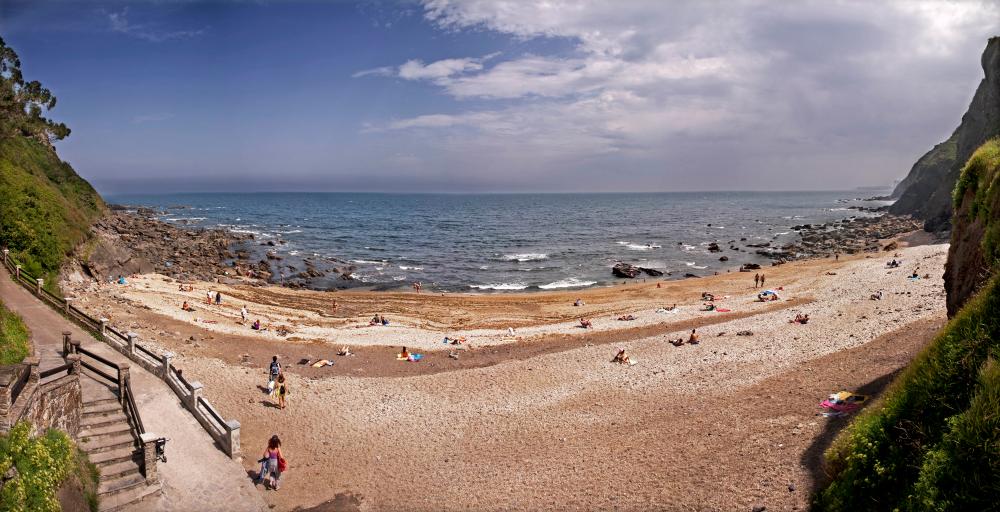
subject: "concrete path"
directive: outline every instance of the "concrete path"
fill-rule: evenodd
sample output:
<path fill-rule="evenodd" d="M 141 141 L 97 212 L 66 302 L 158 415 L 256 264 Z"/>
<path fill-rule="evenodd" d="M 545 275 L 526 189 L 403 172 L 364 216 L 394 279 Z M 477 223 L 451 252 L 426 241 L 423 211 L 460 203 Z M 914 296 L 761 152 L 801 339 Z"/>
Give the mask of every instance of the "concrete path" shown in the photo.
<path fill-rule="evenodd" d="M 144 511 L 262 511 L 269 510 L 239 461 L 230 459 L 214 445 L 214 441 L 182 404 L 168 385 L 136 364 L 130 364 L 132 388 L 146 431 L 169 439 L 166 448 L 167 463 L 158 463 L 159 476 L 162 482 L 162 497 L 146 499 L 128 510 Z M 30 330 L 43 370 L 64 364 L 61 354 L 63 331 L 71 331 L 73 339 L 81 340 L 81 346 L 116 363 L 131 363 L 128 359 L 54 311 L 12 280 L 6 269 L 0 268 L 0 298 L 7 307 L 21 316 Z"/>

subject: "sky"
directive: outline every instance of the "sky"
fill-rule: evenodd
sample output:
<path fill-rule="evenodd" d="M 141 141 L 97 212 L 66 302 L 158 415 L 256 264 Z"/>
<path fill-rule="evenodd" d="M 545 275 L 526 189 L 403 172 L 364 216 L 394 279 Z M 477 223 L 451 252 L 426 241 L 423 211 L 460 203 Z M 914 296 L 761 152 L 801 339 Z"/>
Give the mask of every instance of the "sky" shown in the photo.
<path fill-rule="evenodd" d="M 232 191 L 573 192 L 728 190 L 843 190 L 889 184 L 904 176 L 919 156 L 952 133 L 983 75 L 979 59 L 989 37 L 1000 34 L 1000 2 L 680 1 L 612 1 L 420 0 L 393 2 L 200 1 L 110 2 L 0 0 L 0 36 L 20 54 L 26 78 L 41 80 L 60 100 L 49 116 L 71 127 L 72 136 L 57 143 L 58 153 L 103 194 Z"/>

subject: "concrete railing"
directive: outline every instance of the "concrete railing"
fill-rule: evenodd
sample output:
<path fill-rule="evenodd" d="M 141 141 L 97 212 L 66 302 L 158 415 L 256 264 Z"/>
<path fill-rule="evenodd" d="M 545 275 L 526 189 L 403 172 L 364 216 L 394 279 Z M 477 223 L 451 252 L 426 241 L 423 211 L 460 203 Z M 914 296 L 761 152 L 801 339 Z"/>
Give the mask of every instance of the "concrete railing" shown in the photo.
<path fill-rule="evenodd" d="M 44 282 L 29 275 L 10 257 L 8 249 L 3 249 L 3 264 L 11 273 L 14 280 L 22 285 L 56 310 L 88 331 L 96 338 L 122 354 L 146 370 L 164 380 L 177 395 L 184 405 L 212 437 L 223 452 L 233 459 L 240 457 L 240 423 L 236 420 L 224 420 L 221 416 L 202 395 L 202 385 L 196 382 L 188 383 L 170 362 L 174 355 L 170 353 L 160 354 L 138 343 L 138 336 L 134 333 L 123 333 L 110 326 L 108 319 L 92 317 L 72 304 L 72 298 L 58 297 L 44 289 Z M 69 353 L 69 337 L 64 335 L 64 353 Z"/>

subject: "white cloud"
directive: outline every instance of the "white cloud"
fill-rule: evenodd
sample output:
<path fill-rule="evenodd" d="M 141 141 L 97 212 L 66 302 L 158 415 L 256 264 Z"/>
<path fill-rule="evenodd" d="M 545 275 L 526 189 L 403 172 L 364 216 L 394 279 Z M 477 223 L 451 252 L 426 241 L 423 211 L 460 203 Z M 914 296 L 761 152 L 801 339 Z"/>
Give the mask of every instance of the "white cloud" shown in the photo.
<path fill-rule="evenodd" d="M 461 161 L 465 158 L 548 169 L 558 162 L 576 162 L 583 169 L 589 160 L 615 156 L 625 162 L 680 169 L 696 164 L 730 168 L 725 172 L 767 175 L 776 164 L 789 169 L 789 180 L 802 179 L 801 167 L 811 161 L 862 180 L 870 173 L 881 173 L 887 182 L 904 171 L 920 152 L 954 127 L 979 77 L 978 56 L 988 36 L 1000 29 L 1000 3 L 902 2 L 889 3 L 843 2 L 762 3 L 750 0 L 723 4 L 704 2 L 594 1 L 424 0 L 424 17 L 444 31 L 486 30 L 526 41 L 538 38 L 561 38 L 573 44 L 572 52 L 510 55 L 503 59 L 447 59 L 426 64 L 414 59 L 401 65 L 395 74 L 408 80 L 428 80 L 454 99 L 504 100 L 492 109 L 477 103 L 458 112 L 426 114 L 384 122 L 374 130 L 439 135 L 423 139 L 431 150 Z M 887 168 L 888 153 L 894 154 L 900 169 Z"/>
<path fill-rule="evenodd" d="M 127 17 L 128 8 L 126 7 L 120 12 L 113 12 L 107 13 L 108 20 L 112 31 L 124 34 L 133 37 L 155 43 L 163 42 L 171 40 L 188 39 L 202 35 L 205 31 L 204 29 L 192 30 L 182 30 L 170 31 L 160 30 L 148 24 L 136 24 L 129 21 Z"/>

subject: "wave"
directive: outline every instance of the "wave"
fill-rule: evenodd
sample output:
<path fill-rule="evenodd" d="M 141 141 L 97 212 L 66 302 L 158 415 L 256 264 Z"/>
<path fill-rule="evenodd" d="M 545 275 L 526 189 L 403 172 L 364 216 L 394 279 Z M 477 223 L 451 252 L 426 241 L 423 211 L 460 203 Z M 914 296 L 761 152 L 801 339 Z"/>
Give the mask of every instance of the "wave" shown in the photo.
<path fill-rule="evenodd" d="M 776 235 L 775 236 L 781 235 L 785 235 L 791 233 L 789 232 L 779 232 L 774 234 Z"/>
<path fill-rule="evenodd" d="M 697 249 L 697 247 L 692 245 L 684 244 L 682 246 L 684 251 L 689 251 Z"/>
<path fill-rule="evenodd" d="M 361 259 L 357 260 L 350 260 L 351 263 L 361 264 L 380 265 L 384 265 L 388 262 L 386 261 L 382 261 L 366 260 Z"/>
<path fill-rule="evenodd" d="M 696 262 L 683 262 L 688 266 L 692 266 L 692 267 L 696 265 Z"/>
<path fill-rule="evenodd" d="M 526 289 L 528 285 L 521 283 L 499 283 L 497 284 L 470 285 L 468 287 L 483 290 L 521 290 Z"/>
<path fill-rule="evenodd" d="M 276 231 L 276 233 L 283 234 L 290 234 L 301 233 L 302 231 L 303 230 L 299 230 L 295 229 L 297 230 L 283 231 Z"/>
<path fill-rule="evenodd" d="M 403 265 L 399 265 L 398 268 L 402 270 L 412 270 L 419 271 L 423 270 L 423 267 L 407 266 Z"/>
<path fill-rule="evenodd" d="M 701 270 L 702 269 L 706 269 L 709 267 L 705 266 L 691 265 L 692 268 Z"/>
<path fill-rule="evenodd" d="M 391 278 L 395 281 L 402 281 L 406 279 L 406 276 L 404 275 L 402 276 L 395 276 Z"/>
<path fill-rule="evenodd" d="M 569 288 L 590 286 L 596 284 L 596 281 L 586 281 L 575 278 L 569 278 L 543 285 L 539 285 L 538 288 L 546 290 L 551 289 Z"/>
<path fill-rule="evenodd" d="M 548 259 L 548 255 L 544 253 L 520 253 L 518 254 L 506 254 L 502 256 L 502 260 L 507 261 L 512 261 L 523 262 L 543 260 Z"/>

